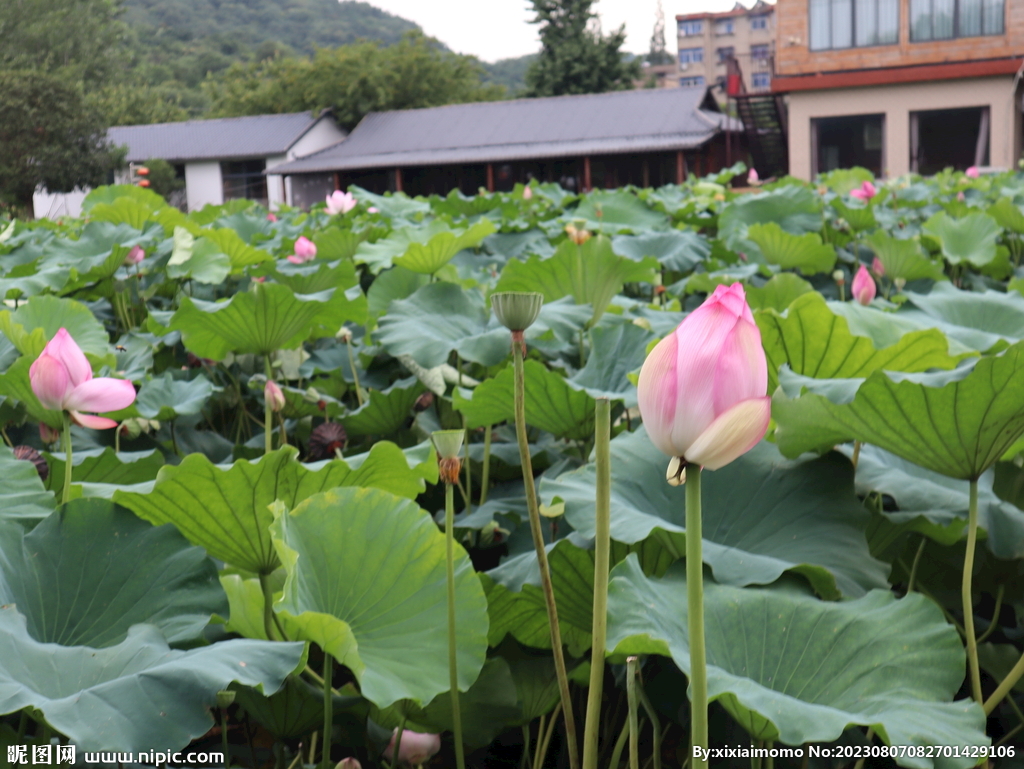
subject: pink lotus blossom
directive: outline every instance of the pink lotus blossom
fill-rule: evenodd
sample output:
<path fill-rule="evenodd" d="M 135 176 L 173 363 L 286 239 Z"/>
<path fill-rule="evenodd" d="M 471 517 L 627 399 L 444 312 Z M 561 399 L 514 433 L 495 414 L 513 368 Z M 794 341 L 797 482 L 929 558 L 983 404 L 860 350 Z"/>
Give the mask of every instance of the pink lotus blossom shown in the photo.
<path fill-rule="evenodd" d="M 533 198 L 533 192 L 531 186 L 527 185 L 524 188 L 522 196 L 524 200 L 529 200 Z"/>
<path fill-rule="evenodd" d="M 638 401 L 646 430 L 655 446 L 669 456 L 714 470 L 728 464 L 753 447 L 765 434 L 770 420 L 770 399 L 766 394 L 768 378 L 766 360 L 759 331 L 746 300 L 742 284 L 736 283 L 728 287 L 720 285 L 700 307 L 688 315 L 674 332 L 658 343 L 645 360 L 639 376 Z"/>
<path fill-rule="evenodd" d="M 965 172 L 965 175 L 970 178 L 978 178 L 980 175 L 979 167 L 975 166 L 968 167 Z"/>
<path fill-rule="evenodd" d="M 130 266 L 140 263 L 146 256 L 144 249 L 137 245 L 134 245 L 124 259 L 124 266 Z"/>
<path fill-rule="evenodd" d="M 272 380 L 267 380 L 264 390 L 264 396 L 266 401 L 270 404 L 272 411 L 277 412 L 281 411 L 286 403 L 285 395 L 278 384 Z"/>
<path fill-rule="evenodd" d="M 866 201 L 871 200 L 877 193 L 877 189 L 871 181 L 864 181 L 860 188 L 855 189 L 850 192 L 851 197 Z"/>
<path fill-rule="evenodd" d="M 271 212 L 269 212 L 266 217 L 266 220 L 272 223 L 276 222 L 277 218 L 275 214 Z"/>
<path fill-rule="evenodd" d="M 331 215 L 344 214 L 356 207 L 357 201 L 352 193 L 336 190 L 330 195 L 326 197 L 326 211 Z"/>
<path fill-rule="evenodd" d="M 348 757 L 341 760 L 335 767 L 335 769 L 363 769 L 361 764 L 355 757 Z"/>
<path fill-rule="evenodd" d="M 851 288 L 853 298 L 862 305 L 869 305 L 876 295 L 876 285 L 867 268 L 862 263 L 854 277 Z"/>
<path fill-rule="evenodd" d="M 317 251 L 316 245 L 304 236 L 300 236 L 295 242 L 293 248 L 294 253 L 286 258 L 288 261 L 294 264 L 302 264 L 311 261 L 316 257 Z"/>
<path fill-rule="evenodd" d="M 962 190 L 957 193 L 956 199 L 960 202 L 964 202 L 965 200 L 965 195 L 963 191 Z"/>
<path fill-rule="evenodd" d="M 371 206 L 367 208 L 367 212 L 371 214 L 375 214 L 379 213 L 379 209 L 375 207 Z"/>
<path fill-rule="evenodd" d="M 419 733 L 409 730 L 403 730 L 399 750 L 398 761 L 414 766 L 424 763 L 440 750 L 441 743 L 440 736 L 436 734 Z M 393 733 L 390 741 L 383 754 L 388 761 L 394 763 L 392 756 L 398 729 L 396 728 Z"/>
<path fill-rule="evenodd" d="M 760 183 L 760 179 L 758 174 L 755 168 L 751 168 L 748 173 L 747 179 L 747 183 L 752 186 L 756 186 Z"/>
<path fill-rule="evenodd" d="M 94 379 L 91 366 L 82 351 L 65 328 L 61 328 L 30 367 L 29 375 L 32 390 L 44 408 L 69 412 L 76 424 L 95 429 L 116 428 L 117 422 L 111 419 L 81 413 L 82 411 L 99 412 L 117 411 L 126 408 L 134 402 L 136 393 L 131 381 L 104 377 Z"/>
<path fill-rule="evenodd" d="M 884 265 L 879 258 L 875 256 L 872 261 L 871 267 L 871 271 L 875 276 L 879 278 L 885 274 L 885 270 Z"/>

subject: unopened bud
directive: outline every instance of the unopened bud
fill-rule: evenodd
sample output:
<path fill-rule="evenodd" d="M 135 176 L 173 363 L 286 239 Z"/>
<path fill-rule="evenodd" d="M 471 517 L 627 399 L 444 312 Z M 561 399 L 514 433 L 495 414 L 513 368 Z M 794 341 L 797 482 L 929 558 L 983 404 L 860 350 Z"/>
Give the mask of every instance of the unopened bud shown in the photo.
<path fill-rule="evenodd" d="M 361 763 L 355 757 L 347 757 L 337 763 L 335 769 L 362 769 Z"/>
<path fill-rule="evenodd" d="M 40 422 L 39 425 L 39 429 L 40 437 L 43 443 L 48 444 L 54 443 L 60 439 L 60 431 L 44 423 Z"/>
<path fill-rule="evenodd" d="M 272 380 L 268 380 L 264 388 L 264 396 L 266 401 L 274 412 L 280 412 L 286 403 L 284 394 L 280 387 Z"/>
<path fill-rule="evenodd" d="M 533 196 L 533 192 L 531 187 L 528 185 L 524 187 L 522 196 L 524 200 L 530 200 Z"/>
<path fill-rule="evenodd" d="M 117 429 L 121 436 L 123 436 L 131 440 L 137 438 L 142 432 L 142 427 L 139 419 L 133 418 L 124 420 Z"/>

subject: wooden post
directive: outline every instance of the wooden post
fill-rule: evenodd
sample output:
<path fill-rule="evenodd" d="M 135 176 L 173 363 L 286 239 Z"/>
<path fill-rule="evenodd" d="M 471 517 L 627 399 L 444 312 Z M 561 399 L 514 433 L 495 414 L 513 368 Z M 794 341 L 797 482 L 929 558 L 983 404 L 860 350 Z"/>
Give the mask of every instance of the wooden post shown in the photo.
<path fill-rule="evenodd" d="M 486 183 L 488 192 L 494 192 L 495 189 L 494 178 L 493 164 L 489 163 L 486 166 Z"/>
<path fill-rule="evenodd" d="M 333 174 L 334 184 L 334 188 L 336 191 L 341 189 L 340 184 L 340 175 L 337 171 Z"/>
<path fill-rule="evenodd" d="M 685 181 L 684 162 L 683 150 L 678 150 L 676 154 L 676 184 L 681 184 Z"/>
<path fill-rule="evenodd" d="M 395 168 L 395 192 L 403 192 L 402 173 L 401 168 Z"/>
<path fill-rule="evenodd" d="M 584 166 L 583 191 L 585 192 L 590 190 L 592 185 L 591 174 L 591 165 L 589 156 L 584 157 Z"/>
<path fill-rule="evenodd" d="M 642 162 L 642 186 L 645 188 L 650 187 L 650 183 L 649 162 L 646 156 Z"/>

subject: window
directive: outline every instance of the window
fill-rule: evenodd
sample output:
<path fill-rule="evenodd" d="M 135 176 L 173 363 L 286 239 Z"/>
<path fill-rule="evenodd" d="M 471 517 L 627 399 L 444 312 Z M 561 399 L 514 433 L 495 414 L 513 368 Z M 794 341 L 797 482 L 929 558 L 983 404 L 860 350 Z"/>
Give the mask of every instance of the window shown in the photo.
<path fill-rule="evenodd" d="M 221 162 L 221 168 L 223 195 L 224 200 L 243 198 L 258 201 L 265 205 L 268 197 L 266 178 L 264 174 L 265 166 L 265 161 L 261 159 L 244 161 L 226 162 Z"/>
<path fill-rule="evenodd" d="M 899 11 L 899 0 L 810 0 L 809 8 L 810 18 L 810 50 L 820 50 L 895 44 L 898 39 Z M 992 2 L 992 0 L 965 0 L 969 2 Z M 953 0 L 933 0 L 937 3 L 949 2 Z"/>
<path fill-rule="evenodd" d="M 983 166 L 989 163 L 990 120 L 988 107 L 969 108 L 910 112 L 910 171 L 928 175 L 936 174 L 948 167 L 964 171 L 971 166 Z"/>
<path fill-rule="evenodd" d="M 684 36 L 703 35 L 703 21 L 679 21 L 678 26 L 679 36 Z"/>
<path fill-rule="evenodd" d="M 725 62 L 734 56 L 734 47 L 722 47 L 717 49 L 717 59 L 720 64 Z"/>
<path fill-rule="evenodd" d="M 752 45 L 750 49 L 750 56 L 752 61 L 766 61 L 769 57 L 769 47 L 766 43 L 762 45 Z"/>
<path fill-rule="evenodd" d="M 704 48 L 690 48 L 688 49 L 681 49 L 679 52 L 679 60 L 681 64 L 696 63 L 703 62 L 703 58 Z"/>
<path fill-rule="evenodd" d="M 752 30 L 764 29 L 768 29 L 768 17 L 764 15 L 759 15 L 750 17 L 750 25 Z"/>
<path fill-rule="evenodd" d="M 752 88 L 755 90 L 766 90 L 770 89 L 771 81 L 769 73 L 761 72 L 756 72 L 751 75 Z"/>
<path fill-rule="evenodd" d="M 696 76 L 694 77 L 684 77 L 679 79 L 679 83 L 680 87 L 703 87 L 705 83 L 705 80 L 703 76 Z"/>
<path fill-rule="evenodd" d="M 883 151 L 884 115 L 855 115 L 848 116 L 812 119 L 813 173 L 823 173 L 840 168 L 865 167 L 877 177 L 882 175 L 884 155 Z"/>
<path fill-rule="evenodd" d="M 716 25 L 715 31 L 716 35 L 732 35 L 734 32 L 734 23 L 732 19 L 728 20 L 719 21 Z"/>
<path fill-rule="evenodd" d="M 911 0 L 910 6 L 911 26 L 910 38 L 912 42 L 990 35 L 1002 35 L 1004 31 L 1005 0 Z"/>

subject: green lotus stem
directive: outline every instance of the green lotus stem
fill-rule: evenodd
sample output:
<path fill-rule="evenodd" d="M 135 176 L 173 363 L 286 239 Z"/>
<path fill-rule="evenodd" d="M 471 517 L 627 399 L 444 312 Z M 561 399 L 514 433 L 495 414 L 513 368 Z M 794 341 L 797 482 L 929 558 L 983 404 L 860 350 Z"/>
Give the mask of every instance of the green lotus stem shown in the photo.
<path fill-rule="evenodd" d="M 273 444 L 272 427 L 273 413 L 271 400 L 265 396 L 264 426 L 265 446 L 265 454 L 271 453 L 273 449 L 272 442 Z M 268 382 L 273 380 L 272 366 L 269 354 L 264 356 L 266 378 Z"/>
<path fill-rule="evenodd" d="M 641 683 L 638 687 L 638 694 L 641 704 L 651 721 L 653 730 L 653 743 L 652 747 L 653 769 L 661 769 L 661 753 L 662 737 L 660 721 L 652 704 Z"/>
<path fill-rule="evenodd" d="M 465 488 L 466 504 L 465 512 L 467 515 L 471 512 L 472 498 L 472 481 L 470 455 L 470 432 L 466 426 L 466 419 L 464 415 L 463 420 L 463 428 L 465 433 L 464 448 L 465 481 L 466 489 Z"/>
<path fill-rule="evenodd" d="M 324 659 L 323 677 L 324 681 L 323 691 L 324 725 L 323 729 L 322 766 L 326 769 L 332 768 L 330 757 L 332 725 L 333 721 L 333 711 L 332 688 L 331 684 L 333 671 L 333 658 L 331 654 L 325 652 Z"/>
<path fill-rule="evenodd" d="M 447 582 L 448 655 L 451 704 L 457 769 L 464 769 L 465 765 L 458 683 L 457 660 L 455 574 L 454 569 L 454 489 L 452 484 L 445 483 L 445 526 Z"/>
<path fill-rule="evenodd" d="M 542 531 L 526 428 L 525 409 L 525 380 L 522 332 L 513 332 L 512 339 L 514 374 L 514 408 L 517 439 L 519 448 L 532 536 L 537 555 L 541 581 L 545 599 L 553 655 L 563 711 L 570 769 L 580 769 L 575 724 L 555 599 Z"/>
<path fill-rule="evenodd" d="M 976 479 L 971 479 L 970 484 L 968 533 L 962 578 L 961 598 L 962 597 L 967 652 L 973 698 L 980 704 L 984 702 L 982 690 L 973 612 L 972 591 L 972 581 L 978 526 L 978 487 Z"/>
<path fill-rule="evenodd" d="M 62 441 L 65 452 L 65 469 L 62 496 L 62 504 L 66 505 L 70 501 L 72 474 L 72 463 L 73 455 L 71 433 L 71 421 L 68 412 L 63 412 L 62 416 L 63 422 Z"/>
<path fill-rule="evenodd" d="M 596 400 L 595 415 L 596 494 L 596 521 L 591 663 L 590 678 L 583 744 L 583 769 L 597 769 L 601 708 L 603 689 L 607 620 L 607 601 L 610 552 L 610 509 L 611 487 L 610 436 L 610 401 L 605 397 Z"/>
<path fill-rule="evenodd" d="M 866 730 L 865 737 L 866 741 L 870 747 L 874 737 L 874 729 L 870 727 Z M 854 769 L 863 769 L 867 757 L 862 756 L 854 765 Z"/>
<path fill-rule="evenodd" d="M 629 763 L 630 769 L 639 769 L 639 736 L 638 713 L 638 700 L 636 692 L 636 684 L 638 656 L 629 656 L 627 660 L 627 673 L 626 677 L 629 733 Z"/>
<path fill-rule="evenodd" d="M 395 740 L 394 751 L 393 749 L 391 765 L 393 767 L 398 766 L 398 757 L 400 753 L 400 748 L 404 732 L 407 719 L 406 715 L 403 713 Z"/>
<path fill-rule="evenodd" d="M 222 749 L 224 757 L 224 768 L 227 769 L 230 765 L 227 723 L 227 708 L 221 707 L 221 727 Z"/>
<path fill-rule="evenodd" d="M 701 466 L 690 464 L 686 466 L 686 510 L 685 514 L 688 629 L 690 654 L 691 724 L 691 735 L 692 747 L 708 748 L 708 722 L 707 718 L 708 702 L 703 596 L 702 529 L 701 496 Z M 691 766 L 695 769 L 708 769 L 708 759 L 694 757 Z"/>
<path fill-rule="evenodd" d="M 977 640 L 978 644 L 984 642 L 994 631 L 998 624 L 998 620 L 1005 592 L 1005 585 L 999 585 L 992 616 L 989 626 Z"/>
<path fill-rule="evenodd" d="M 769 740 L 766 743 L 766 748 L 769 750 L 765 758 L 765 769 L 774 769 L 774 757 L 770 754 L 773 747 L 773 741 Z"/>
<path fill-rule="evenodd" d="M 535 766 L 539 768 L 543 766 L 547 754 L 559 713 L 562 709 L 562 703 L 558 702 L 551 714 L 546 729 L 543 726 L 543 720 L 538 732 L 538 742 L 535 760 Z"/>
<path fill-rule="evenodd" d="M 478 504 L 482 506 L 486 501 L 488 491 L 490 470 L 490 455 L 492 436 L 492 426 L 488 424 L 485 428 L 484 439 L 482 472 L 480 498 Z"/>
<path fill-rule="evenodd" d="M 854 442 L 854 446 L 851 461 L 854 469 L 856 470 L 858 463 L 862 445 L 859 440 Z"/>
<path fill-rule="evenodd" d="M 115 447 L 115 455 L 120 454 L 120 442 L 121 426 L 119 423 L 115 428 L 114 436 Z"/>
<path fill-rule="evenodd" d="M 530 760 L 530 753 L 529 749 L 531 740 L 531 736 L 529 724 L 522 724 L 522 730 L 524 745 L 520 763 L 520 769 L 532 769 L 532 764 Z"/>
<path fill-rule="evenodd" d="M 922 540 L 915 554 L 910 571 L 908 581 L 906 594 L 910 594 L 913 590 L 915 584 L 918 566 L 927 542 L 927 537 L 922 534 Z"/>
<path fill-rule="evenodd" d="M 349 361 L 353 376 L 357 399 L 358 406 L 362 407 L 364 403 L 358 372 L 351 344 L 351 340 L 347 338 L 345 342 Z"/>
<path fill-rule="evenodd" d="M 1024 655 L 1022 655 L 1015 665 L 996 689 L 984 703 L 983 707 L 986 715 L 990 715 L 992 712 L 1011 690 L 1024 674 Z"/>
<path fill-rule="evenodd" d="M 264 630 L 268 640 L 272 641 L 276 640 L 272 630 L 274 618 L 272 606 L 273 596 L 269 581 L 269 575 L 260 572 L 259 577 L 259 581 L 264 600 L 263 613 Z"/>
<path fill-rule="evenodd" d="M 610 769 L 618 769 L 621 759 L 621 755 L 624 749 L 628 739 L 630 730 L 630 726 L 628 718 L 627 718 L 613 749 L 610 761 L 608 765 Z"/>

